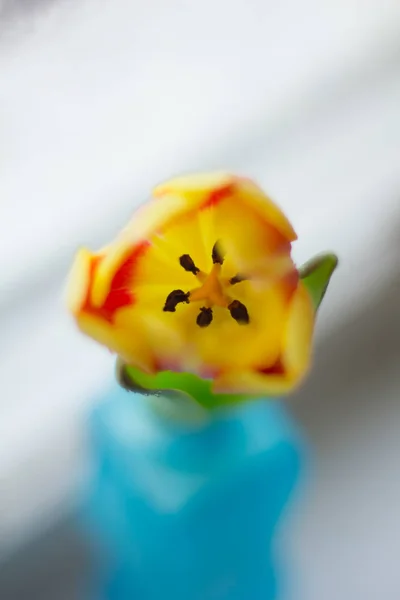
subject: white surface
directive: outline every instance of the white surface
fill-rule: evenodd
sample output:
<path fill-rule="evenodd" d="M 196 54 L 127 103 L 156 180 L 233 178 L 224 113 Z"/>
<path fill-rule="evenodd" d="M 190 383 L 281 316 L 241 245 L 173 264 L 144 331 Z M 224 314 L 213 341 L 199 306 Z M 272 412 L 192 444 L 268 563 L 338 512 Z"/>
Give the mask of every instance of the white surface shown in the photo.
<path fill-rule="evenodd" d="M 82 415 L 94 392 L 110 377 L 113 366 L 109 354 L 78 335 L 63 310 L 61 284 L 75 247 L 81 243 L 99 245 L 109 238 L 156 181 L 182 170 L 228 167 L 257 178 L 287 211 L 300 236 L 295 252 L 300 262 L 323 248 L 334 248 L 343 262 L 324 310 L 321 332 L 334 326 L 354 305 L 366 283 L 389 277 L 393 257 L 386 247 L 394 221 L 400 217 L 399 197 L 400 121 L 400 4 L 396 1 L 262 2 L 146 2 L 115 0 L 111 3 L 88 1 L 58 5 L 50 11 L 11 25 L 0 41 L 0 302 L 1 352 L 0 443 L 0 538 L 4 548 L 41 521 L 42 516 L 60 508 L 78 470 Z M 344 575 L 332 565 L 332 577 Z M 321 600 L 312 590 L 307 598 Z M 336 597 L 352 600 L 344 591 Z"/>
<path fill-rule="evenodd" d="M 398 458 L 400 450 L 400 410 L 399 399 L 400 382 L 398 370 L 399 352 L 380 373 L 365 373 L 364 379 L 350 388 L 341 390 L 341 401 L 348 404 L 346 414 L 327 407 L 332 414 L 331 423 L 315 442 L 319 451 L 315 468 L 314 479 L 290 522 L 289 539 L 286 548 L 296 579 L 296 591 L 292 600 L 338 600 L 372 600 L 400 598 L 400 574 L 399 567 L 400 545 L 400 467 Z M 357 410 L 350 410 L 355 398 L 359 399 Z M 320 402 L 336 400 L 329 393 Z"/>

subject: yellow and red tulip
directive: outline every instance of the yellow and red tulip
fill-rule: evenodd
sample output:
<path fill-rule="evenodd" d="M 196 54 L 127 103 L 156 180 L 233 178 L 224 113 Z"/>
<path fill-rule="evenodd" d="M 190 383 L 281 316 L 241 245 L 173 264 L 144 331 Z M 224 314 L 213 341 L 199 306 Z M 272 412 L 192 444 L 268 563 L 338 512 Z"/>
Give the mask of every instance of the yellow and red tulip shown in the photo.
<path fill-rule="evenodd" d="M 68 287 L 68 304 L 80 329 L 118 355 L 131 383 L 144 390 L 182 389 L 208 405 L 251 396 L 274 396 L 286 394 L 302 381 L 310 366 L 313 334 L 316 311 L 337 262 L 335 255 L 326 255 L 299 271 L 292 260 L 291 248 L 297 236 L 286 217 L 255 183 L 248 179 L 228 174 L 215 173 L 177 178 L 154 188 L 152 200 L 139 208 L 128 225 L 110 245 L 95 253 L 82 249 L 77 253 L 71 272 Z"/>

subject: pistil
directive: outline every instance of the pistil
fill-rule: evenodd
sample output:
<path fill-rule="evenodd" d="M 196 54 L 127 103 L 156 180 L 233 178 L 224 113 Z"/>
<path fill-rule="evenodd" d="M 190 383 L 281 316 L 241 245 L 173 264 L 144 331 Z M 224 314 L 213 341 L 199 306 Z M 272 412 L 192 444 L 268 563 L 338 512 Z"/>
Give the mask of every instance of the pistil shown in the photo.
<path fill-rule="evenodd" d="M 234 285 L 246 279 L 243 275 L 238 274 L 228 280 L 221 278 L 221 272 L 224 261 L 224 254 L 221 244 L 218 240 L 212 248 L 212 255 L 213 267 L 208 275 L 199 269 L 192 258 L 189 254 L 180 255 L 179 262 L 184 270 L 193 274 L 202 285 L 188 292 L 181 290 L 175 290 L 170 293 L 167 298 L 163 310 L 166 312 L 175 312 L 177 304 L 182 303 L 204 302 L 196 319 L 197 326 L 204 328 L 209 326 L 213 319 L 213 313 L 212 308 L 216 306 L 228 309 L 233 319 L 240 325 L 248 324 L 250 320 L 246 306 L 238 300 L 233 300 L 225 293 L 224 289 L 226 285 Z"/>

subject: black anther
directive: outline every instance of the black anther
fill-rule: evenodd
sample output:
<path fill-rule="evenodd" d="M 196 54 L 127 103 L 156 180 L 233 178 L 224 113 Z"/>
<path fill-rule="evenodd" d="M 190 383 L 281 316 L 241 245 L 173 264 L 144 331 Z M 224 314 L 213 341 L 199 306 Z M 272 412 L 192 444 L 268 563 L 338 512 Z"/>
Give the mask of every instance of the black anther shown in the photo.
<path fill-rule="evenodd" d="M 180 264 L 185 270 L 185 271 L 193 273 L 195 276 L 201 270 L 197 267 L 192 259 L 189 254 L 183 254 L 179 259 Z"/>
<path fill-rule="evenodd" d="M 214 245 L 212 249 L 212 260 L 214 264 L 220 264 L 222 265 L 224 261 L 224 255 L 221 249 L 221 246 L 219 241 L 217 241 Z"/>
<path fill-rule="evenodd" d="M 190 293 L 186 293 L 181 290 L 174 290 L 167 297 L 163 311 L 168 312 L 175 312 L 177 304 L 184 302 L 189 303 L 189 299 Z"/>
<path fill-rule="evenodd" d="M 229 305 L 228 308 L 233 319 L 239 324 L 248 324 L 250 320 L 247 309 L 244 304 L 237 300 L 233 300 Z"/>
<path fill-rule="evenodd" d="M 197 317 L 196 322 L 199 327 L 205 327 L 209 326 L 213 319 L 213 312 L 211 308 L 202 307 L 201 309 L 200 307 L 200 312 Z"/>
<path fill-rule="evenodd" d="M 232 285 L 234 285 L 241 282 L 242 281 L 246 280 L 246 278 L 244 275 L 238 274 L 237 274 L 229 280 L 229 283 Z"/>

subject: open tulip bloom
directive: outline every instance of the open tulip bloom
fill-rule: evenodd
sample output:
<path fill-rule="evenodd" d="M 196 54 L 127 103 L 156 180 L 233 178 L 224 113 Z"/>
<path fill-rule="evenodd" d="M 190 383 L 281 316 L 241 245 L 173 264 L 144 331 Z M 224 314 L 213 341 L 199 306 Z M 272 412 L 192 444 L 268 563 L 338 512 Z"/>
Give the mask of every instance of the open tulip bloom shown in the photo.
<path fill-rule="evenodd" d="M 255 183 L 248 179 L 224 173 L 212 173 L 177 178 L 155 187 L 151 200 L 137 210 L 128 224 L 112 243 L 95 253 L 83 248 L 77 252 L 68 282 L 68 304 L 80 329 L 116 354 L 119 380 L 125 387 L 163 398 L 174 395 L 210 408 L 260 396 L 281 396 L 293 390 L 304 378 L 310 367 L 315 316 L 337 262 L 334 254 L 321 254 L 299 269 L 293 262 L 291 252 L 296 233 L 285 215 Z"/>

